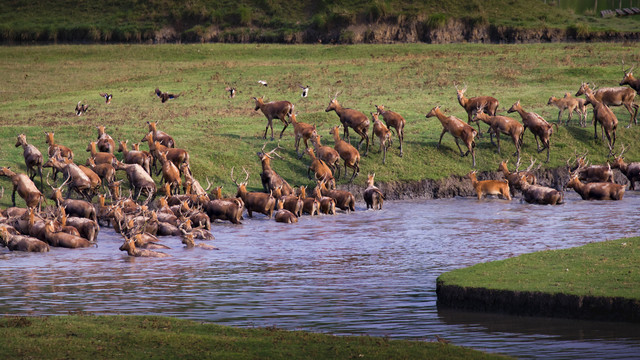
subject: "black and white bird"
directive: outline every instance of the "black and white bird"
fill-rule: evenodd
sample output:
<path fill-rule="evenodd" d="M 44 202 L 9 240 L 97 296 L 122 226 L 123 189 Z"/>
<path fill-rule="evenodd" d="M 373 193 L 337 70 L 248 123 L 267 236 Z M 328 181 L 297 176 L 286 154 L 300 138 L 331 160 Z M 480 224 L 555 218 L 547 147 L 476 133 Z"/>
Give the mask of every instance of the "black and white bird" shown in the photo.
<path fill-rule="evenodd" d="M 266 87 L 267 86 L 268 86 L 267 82 L 263 80 L 259 80 L 258 83 Z"/>
<path fill-rule="evenodd" d="M 310 87 L 308 85 L 306 86 L 299 85 L 299 86 L 302 90 L 303 88 L 301 96 L 303 97 L 307 97 L 308 95 L 309 89 Z"/>
<path fill-rule="evenodd" d="M 229 92 L 229 96 L 230 98 L 234 98 L 237 92 L 235 88 L 231 87 L 227 87 L 226 86 L 225 91 Z"/>
<path fill-rule="evenodd" d="M 83 102 L 81 101 L 79 101 L 76 106 L 75 109 L 77 117 L 78 116 L 80 116 L 87 111 L 89 106 L 81 103 Z"/>
<path fill-rule="evenodd" d="M 155 91 L 156 95 L 161 99 L 162 103 L 164 103 L 168 100 L 177 98 L 181 95 L 179 94 L 174 94 L 163 92 L 160 91 L 159 88 L 156 88 Z"/>
<path fill-rule="evenodd" d="M 105 98 L 105 102 L 106 104 L 110 104 L 112 99 L 112 94 L 104 93 L 100 93 L 100 96 Z"/>

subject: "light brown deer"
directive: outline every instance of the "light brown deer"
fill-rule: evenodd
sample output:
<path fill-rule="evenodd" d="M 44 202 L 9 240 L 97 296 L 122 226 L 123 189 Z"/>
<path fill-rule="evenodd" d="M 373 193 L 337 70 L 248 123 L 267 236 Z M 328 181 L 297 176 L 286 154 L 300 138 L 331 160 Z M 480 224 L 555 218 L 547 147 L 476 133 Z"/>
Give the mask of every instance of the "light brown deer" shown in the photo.
<path fill-rule="evenodd" d="M 435 116 L 441 123 L 443 127 L 442 133 L 441 133 L 437 147 L 439 149 L 443 137 L 446 132 L 450 133 L 453 137 L 462 157 L 466 156 L 471 153 L 474 168 L 476 166 L 475 153 L 475 143 L 474 139 L 478 132 L 469 125 L 464 123 L 463 121 L 453 116 L 447 116 L 440 110 L 440 106 L 436 106 L 426 115 L 426 119 Z M 467 153 L 463 153 L 457 140 L 460 139 L 464 142 L 468 149 Z"/>
<path fill-rule="evenodd" d="M 331 188 L 335 188 L 336 185 L 334 177 L 330 168 L 325 162 L 315 156 L 314 150 L 309 147 L 306 151 L 311 159 L 312 161 L 308 168 L 307 175 L 310 179 L 310 172 L 313 171 L 315 175 L 315 179 L 318 180 L 326 179 L 327 184 Z"/>
<path fill-rule="evenodd" d="M 339 179 L 340 173 L 340 156 L 338 152 L 333 148 L 329 146 L 323 146 L 321 143 L 321 135 L 317 134 L 311 137 L 310 139 L 314 147 L 317 157 L 326 163 L 330 168 L 335 177 Z"/>
<path fill-rule="evenodd" d="M 178 194 L 180 190 L 182 184 L 182 180 L 180 175 L 180 171 L 171 161 L 167 159 L 167 152 L 161 152 L 159 158 L 161 165 L 162 175 L 162 179 L 166 184 L 170 184 L 171 190 L 170 195 L 174 194 L 174 193 Z"/>
<path fill-rule="evenodd" d="M 124 141 L 119 141 L 118 153 L 120 151 L 123 155 L 123 162 L 127 164 L 137 164 L 141 166 L 151 175 L 150 162 L 149 158 L 142 152 L 134 150 L 128 150 L 128 140 Z"/>
<path fill-rule="evenodd" d="M 15 197 L 16 192 L 18 192 L 19 196 L 24 199 L 27 207 L 32 208 L 37 206 L 40 211 L 41 204 L 44 199 L 44 197 L 42 193 L 29 178 L 29 176 L 22 174 L 18 174 L 14 172 L 8 167 L 0 167 L 0 176 L 5 176 L 10 178 L 13 186 L 12 195 L 12 203 L 14 207 L 16 206 Z"/>
<path fill-rule="evenodd" d="M 276 222 L 287 223 L 298 223 L 298 216 L 286 209 L 284 209 L 284 199 L 278 199 L 276 203 L 276 210 L 274 216 Z"/>
<path fill-rule="evenodd" d="M 337 94 L 330 102 L 328 106 L 325 110 L 325 112 L 335 111 L 339 117 L 341 123 L 344 128 L 344 133 L 343 140 L 350 144 L 349 129 L 350 126 L 357 134 L 361 136 L 361 139 L 358 144 L 358 151 L 360 150 L 362 143 L 366 140 L 365 152 L 363 156 L 367 156 L 369 145 L 369 138 L 367 134 L 370 122 L 367 116 L 363 113 L 357 110 L 349 108 L 343 108 L 337 100 Z"/>
<path fill-rule="evenodd" d="M 498 100 L 493 97 L 489 96 L 481 96 L 469 98 L 465 97 L 464 95 L 467 89 L 467 85 L 465 83 L 465 87 L 461 90 L 455 84 L 455 88 L 457 93 L 457 98 L 460 105 L 464 108 L 468 115 L 468 124 L 471 125 L 473 116 L 475 112 L 478 108 L 484 104 L 484 108 L 487 114 L 495 117 L 499 104 Z M 478 136 L 481 136 L 480 126 L 478 122 Z"/>
<path fill-rule="evenodd" d="M 497 139 L 497 145 L 498 153 L 501 154 L 500 145 L 500 134 L 502 133 L 511 137 L 515 147 L 516 151 L 514 155 L 517 156 L 517 162 L 520 162 L 520 151 L 522 143 L 522 139 L 524 132 L 524 126 L 514 119 L 509 117 L 496 115 L 497 116 L 492 116 L 485 113 L 482 108 L 479 108 L 473 118 L 473 121 L 481 120 L 490 126 L 489 132 L 492 144 L 493 142 L 493 134 L 495 134 Z"/>
<path fill-rule="evenodd" d="M 93 158 L 87 158 L 87 166 L 96 174 L 97 174 L 101 181 L 103 187 L 107 186 L 113 182 L 115 178 L 115 168 L 110 164 L 101 164 L 97 165 Z"/>
<path fill-rule="evenodd" d="M 478 181 L 476 175 L 476 171 L 471 171 L 467 176 L 471 179 L 472 185 L 476 193 L 479 201 L 480 200 L 488 195 L 496 195 L 503 198 L 507 200 L 512 200 L 510 193 L 508 181 L 505 179 L 504 181 L 498 180 L 484 180 Z"/>
<path fill-rule="evenodd" d="M 602 88 L 592 91 L 593 98 L 607 107 L 614 106 L 624 106 L 630 114 L 630 121 L 626 128 L 629 128 L 632 123 L 637 124 L 637 115 L 640 105 L 634 103 L 636 92 L 634 89 L 626 87 L 609 87 L 607 88 Z M 591 90 L 588 84 L 583 82 L 580 88 L 574 96 L 587 95 L 588 90 Z M 593 104 L 591 98 L 587 96 L 587 100 Z M 596 115 L 595 106 L 594 106 L 594 119 Z"/>
<path fill-rule="evenodd" d="M 68 199 L 64 199 L 62 195 L 62 189 L 70 179 L 68 179 L 59 187 L 52 186 L 47 179 L 47 184 L 52 188 L 52 193 L 50 197 L 58 208 L 64 207 L 66 212 L 71 216 L 73 216 L 90 219 L 97 222 L 97 216 L 95 208 L 92 203 L 84 200 Z"/>
<path fill-rule="evenodd" d="M 579 178 L 577 173 L 574 172 L 571 176 L 571 178 L 565 187 L 574 189 L 582 198 L 584 200 L 622 200 L 625 190 L 624 185 L 606 182 L 582 183 Z"/>
<path fill-rule="evenodd" d="M 335 206 L 340 209 L 347 212 L 351 211 L 355 211 L 355 198 L 351 192 L 345 190 L 327 189 L 325 181 L 321 180 L 318 184 L 320 191 L 323 196 L 327 196 L 335 200 Z"/>
<path fill-rule="evenodd" d="M 312 215 L 318 215 L 320 204 L 318 200 L 314 197 L 307 197 L 306 192 L 306 186 L 300 186 L 299 190 L 299 197 L 303 202 L 302 213 Z"/>
<path fill-rule="evenodd" d="M 399 142 L 400 156 L 401 158 L 403 155 L 404 129 L 406 122 L 404 118 L 399 114 L 393 111 L 385 110 L 383 105 L 375 105 L 377 113 L 382 116 L 385 123 L 388 128 L 394 128 L 398 137 Z"/>
<path fill-rule="evenodd" d="M 578 113 L 579 117 L 579 126 L 585 126 L 586 114 L 585 107 L 580 108 L 579 98 L 567 97 L 568 92 L 563 98 L 558 98 L 554 96 L 551 96 L 548 101 L 547 105 L 551 105 L 556 106 L 559 110 L 557 123 L 560 125 L 562 124 L 562 115 L 565 110 L 568 110 L 568 118 L 565 125 L 569 125 L 574 111 Z"/>
<path fill-rule="evenodd" d="M 136 244 L 135 238 L 125 238 L 125 243 L 124 241 L 123 245 L 118 249 L 122 251 L 126 251 L 129 256 L 138 257 L 155 257 L 159 258 L 170 257 L 170 255 L 165 253 L 155 251 L 146 249 L 137 249 Z"/>
<path fill-rule="evenodd" d="M 116 157 L 112 153 L 104 152 L 99 152 L 97 148 L 97 142 L 93 141 L 90 141 L 86 149 L 87 152 L 90 152 L 91 156 L 96 164 L 111 164 Z"/>
<path fill-rule="evenodd" d="M 187 151 L 183 149 L 177 148 L 170 148 L 163 145 L 157 141 L 152 141 L 153 134 L 150 131 L 142 140 L 142 142 L 148 142 L 150 152 L 153 157 L 153 168 L 157 168 L 156 165 L 156 161 L 159 161 L 160 153 L 165 151 L 167 154 L 167 159 L 174 163 L 174 165 L 180 169 L 181 165 L 184 163 L 189 164 L 189 155 Z M 161 169 L 157 169 L 156 176 L 160 174 Z"/>
<path fill-rule="evenodd" d="M 27 143 L 26 136 L 25 134 L 19 134 L 17 138 L 17 142 L 14 147 L 22 146 L 23 150 L 23 155 L 27 169 L 27 174 L 32 181 L 39 174 L 40 178 L 41 190 L 43 185 L 42 174 L 43 157 L 40 151 L 33 145 Z"/>
<path fill-rule="evenodd" d="M 538 154 L 539 153 L 547 149 L 547 157 L 545 162 L 549 162 L 550 158 L 550 138 L 553 133 L 552 125 L 539 115 L 533 112 L 526 112 L 521 105 L 519 100 L 506 112 L 511 113 L 517 111 L 523 120 L 524 130 L 529 129 L 532 133 L 536 141 Z M 541 149 L 538 139 L 539 138 L 543 146 Z"/>
<path fill-rule="evenodd" d="M 364 191 L 363 196 L 368 209 L 370 208 L 374 210 L 381 210 L 385 197 L 381 190 L 374 185 L 375 173 L 368 174 L 367 187 Z"/>
<path fill-rule="evenodd" d="M 195 238 L 194 234 L 190 233 L 187 232 L 183 230 L 183 234 L 181 237 L 181 242 L 186 245 L 184 246 L 189 249 L 196 247 L 207 250 L 218 250 L 220 249 L 210 244 L 196 243 L 195 242 L 194 238 Z"/>
<path fill-rule="evenodd" d="M 175 148 L 175 142 L 173 138 L 169 135 L 163 131 L 157 130 L 157 124 L 160 122 L 151 122 L 147 121 L 148 130 L 152 135 L 153 140 L 158 142 L 168 148 Z"/>
<path fill-rule="evenodd" d="M 272 122 L 274 118 L 278 118 L 283 122 L 284 126 L 279 137 L 280 139 L 289 124 L 285 118 L 286 116 L 290 116 L 293 112 L 293 104 L 288 101 L 276 101 L 265 103 L 263 97 L 258 98 L 254 97 L 255 105 L 255 111 L 261 110 L 267 119 L 268 122 L 262 139 L 266 139 L 268 129 L 271 128 L 271 140 L 274 140 L 273 124 Z"/>
<path fill-rule="evenodd" d="M 113 167 L 117 170 L 125 170 L 131 188 L 133 188 L 136 200 L 144 193 L 147 197 L 146 202 L 151 201 L 155 195 L 156 187 L 154 180 L 140 165 L 134 164 L 125 164 L 116 160 Z"/>
<path fill-rule="evenodd" d="M 113 153 L 115 150 L 115 142 L 113 138 L 105 132 L 105 127 L 101 125 L 96 127 L 98 131 L 97 146 L 98 150 L 101 152 Z"/>
<path fill-rule="evenodd" d="M 569 171 L 578 173 L 579 180 L 589 182 L 614 182 L 614 175 L 612 170 L 612 166 L 608 163 L 605 165 L 591 165 L 586 159 L 586 153 L 582 155 L 576 155 L 576 165 L 572 167 L 569 165 Z M 566 164 L 569 164 L 568 160 Z"/>
<path fill-rule="evenodd" d="M 387 150 L 391 144 L 390 132 L 386 125 L 378 118 L 379 114 L 371 112 L 373 123 L 371 141 L 371 145 L 374 147 L 375 137 L 378 137 L 380 144 L 380 150 L 383 154 L 383 159 L 382 163 L 385 164 L 386 162 L 386 156 Z"/>
<path fill-rule="evenodd" d="M 531 170 L 535 162 L 532 158 L 531 164 L 527 169 L 522 171 L 518 171 L 519 163 L 517 165 L 515 172 L 509 172 L 507 164 L 509 160 L 502 161 L 499 165 L 498 171 L 502 171 L 504 176 L 508 181 L 510 186 L 514 189 L 521 189 L 521 177 L 524 176 L 530 185 L 537 185 L 537 179 Z"/>
<path fill-rule="evenodd" d="M 339 132 L 339 126 L 334 126 L 329 133 L 333 136 L 335 144 L 334 143 L 334 148 L 339 154 L 343 161 L 344 165 L 344 173 L 343 177 L 347 177 L 347 167 L 352 168 L 353 172 L 349 182 L 352 182 L 354 178 L 358 175 L 360 170 L 359 165 L 360 159 L 360 155 L 358 150 L 346 141 L 340 139 Z"/>
<path fill-rule="evenodd" d="M 73 160 L 73 154 L 72 150 L 65 146 L 64 145 L 56 144 L 54 138 L 55 132 L 44 132 L 46 137 L 45 142 L 48 146 L 48 154 L 49 158 L 53 157 L 56 153 L 60 156 L 68 159 Z M 55 181 L 57 178 L 58 170 L 54 168 L 53 173 L 53 180 Z"/>
<path fill-rule="evenodd" d="M 249 174 L 243 167 L 246 177 L 243 182 L 239 183 L 233 177 L 233 167 L 231 173 L 231 178 L 233 182 L 237 187 L 237 192 L 236 197 L 241 198 L 250 217 L 252 217 L 252 213 L 255 212 L 261 213 L 265 215 L 270 219 L 271 219 L 275 206 L 275 199 L 270 193 L 254 192 L 248 192 L 246 188 L 247 182 L 249 178 Z"/>
<path fill-rule="evenodd" d="M 299 150 L 300 140 L 304 140 L 305 150 L 309 148 L 308 141 L 313 135 L 317 135 L 316 126 L 301 122 L 298 122 L 296 118 L 298 113 L 293 113 L 289 115 L 289 119 L 292 124 L 294 128 L 295 142 L 296 153 L 298 156 L 298 158 L 303 158 L 304 152 L 300 153 Z"/>
<path fill-rule="evenodd" d="M 61 231 L 57 231 L 53 220 L 46 220 L 44 230 L 46 241 L 50 246 L 58 247 L 71 248 L 83 248 L 88 247 L 94 245 L 89 241 L 81 237 L 69 234 Z"/>
<path fill-rule="evenodd" d="M 618 122 L 617 118 L 611 109 L 606 104 L 604 101 L 605 95 L 611 94 L 603 91 L 601 101 L 589 87 L 587 83 L 583 83 L 579 91 L 582 91 L 593 107 L 594 115 L 594 136 L 597 140 L 597 124 L 600 123 L 602 133 L 607 136 L 609 151 L 609 156 L 613 155 L 613 149 L 616 139 L 616 133 Z M 623 88 L 625 89 L 634 90 L 627 88 Z M 631 121 L 628 127 L 630 127 Z"/>
<path fill-rule="evenodd" d="M 313 196 L 319 204 L 319 212 L 324 214 L 328 214 L 335 215 L 336 213 L 336 202 L 333 198 L 326 196 L 322 195 L 319 183 L 317 184 L 313 191 Z"/>
<path fill-rule="evenodd" d="M 64 181 L 67 185 L 68 189 L 66 199 L 71 196 L 72 191 L 74 191 L 79 195 L 83 197 L 88 201 L 91 202 L 93 195 L 94 186 L 91 181 L 91 180 L 81 168 L 72 162 L 67 163 L 66 161 L 62 161 L 58 156 L 54 156 L 47 161 L 42 167 L 51 167 L 63 173 L 68 181 Z"/>

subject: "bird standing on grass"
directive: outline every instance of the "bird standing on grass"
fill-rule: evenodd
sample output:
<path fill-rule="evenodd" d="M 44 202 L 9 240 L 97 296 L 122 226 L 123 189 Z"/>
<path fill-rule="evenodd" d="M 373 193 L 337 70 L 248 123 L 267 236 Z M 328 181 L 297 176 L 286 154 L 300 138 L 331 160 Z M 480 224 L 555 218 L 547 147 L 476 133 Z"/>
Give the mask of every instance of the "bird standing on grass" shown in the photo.
<path fill-rule="evenodd" d="M 299 85 L 299 87 L 303 89 L 302 92 L 301 96 L 306 98 L 308 95 L 309 89 L 310 87 L 308 85 L 306 86 Z"/>
<path fill-rule="evenodd" d="M 81 116 L 83 114 L 87 111 L 89 106 L 81 103 L 83 102 L 81 101 L 79 101 L 76 106 L 75 109 L 76 114 L 77 116 Z"/>

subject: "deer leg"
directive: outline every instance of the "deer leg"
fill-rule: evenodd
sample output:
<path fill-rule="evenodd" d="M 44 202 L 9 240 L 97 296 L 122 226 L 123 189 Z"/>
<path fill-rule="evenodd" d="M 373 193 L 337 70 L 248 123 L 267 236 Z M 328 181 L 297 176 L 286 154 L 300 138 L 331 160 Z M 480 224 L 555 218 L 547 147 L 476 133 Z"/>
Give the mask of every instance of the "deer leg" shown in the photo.
<path fill-rule="evenodd" d="M 634 113 L 630 104 L 626 103 L 624 105 L 627 110 L 628 111 L 630 115 L 630 119 L 629 123 L 626 127 L 626 128 L 630 128 L 634 119 L 635 118 Z"/>
<path fill-rule="evenodd" d="M 496 130 L 497 131 L 494 131 L 496 136 L 497 142 L 497 147 L 499 155 L 501 154 L 500 143 L 500 132 Z"/>
<path fill-rule="evenodd" d="M 438 150 L 439 148 L 440 147 L 443 136 L 447 131 L 446 129 L 443 129 L 442 133 L 441 133 L 437 147 Z"/>
<path fill-rule="evenodd" d="M 286 120 L 282 119 L 281 118 L 282 122 L 283 120 L 284 126 L 280 134 L 279 138 L 281 139 L 283 135 L 284 131 L 285 131 L 289 124 Z"/>
<path fill-rule="evenodd" d="M 455 142 L 460 152 L 460 156 L 463 157 L 467 155 L 469 153 L 467 152 L 466 154 L 462 152 L 461 148 L 458 141 L 458 138 L 454 137 Z"/>
<path fill-rule="evenodd" d="M 16 206 L 15 197 L 17 189 L 15 186 L 14 186 L 11 199 L 12 199 L 13 208 L 14 207 Z"/>
<path fill-rule="evenodd" d="M 382 148 L 383 154 L 383 162 L 382 160 L 383 166 L 386 162 L 386 154 L 387 150 L 386 152 L 387 148 L 385 147 Z M 382 147 L 382 144 L 381 145 Z"/>
<path fill-rule="evenodd" d="M 346 178 L 347 176 L 347 162 L 345 159 L 344 164 L 344 172 L 343 177 Z"/>
<path fill-rule="evenodd" d="M 335 171 L 335 173 L 334 178 L 339 179 L 340 175 L 341 169 L 339 162 L 339 160 L 338 159 L 334 165 Z"/>

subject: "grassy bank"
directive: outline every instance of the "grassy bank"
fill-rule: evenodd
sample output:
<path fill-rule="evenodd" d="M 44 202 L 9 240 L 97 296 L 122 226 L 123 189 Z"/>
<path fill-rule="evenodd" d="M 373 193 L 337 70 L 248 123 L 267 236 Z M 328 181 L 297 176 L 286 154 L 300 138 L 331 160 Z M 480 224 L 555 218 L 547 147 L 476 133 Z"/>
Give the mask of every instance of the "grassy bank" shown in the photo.
<path fill-rule="evenodd" d="M 457 102 L 454 83 L 468 84 L 467 96 L 492 95 L 500 101 L 499 113 L 503 114 L 519 99 L 526 110 L 538 112 L 550 121 L 557 119 L 557 109 L 546 105 L 549 96 L 576 92 L 582 81 L 591 81 L 600 86 L 616 86 L 622 77 L 621 58 L 628 63 L 640 61 L 635 47 L 622 44 L 596 43 L 592 44 L 472 45 L 367 45 L 345 46 L 306 45 L 125 45 L 0 47 L 0 90 L 0 153 L 1 163 L 25 172 L 22 149 L 14 147 L 16 136 L 24 131 L 28 140 L 46 154 L 43 131 L 55 131 L 56 142 L 73 148 L 78 162 L 83 163 L 89 154 L 84 151 L 90 139 L 96 139 L 96 125 L 103 124 L 116 140 L 140 141 L 146 132 L 146 121 L 159 121 L 159 128 L 174 136 L 178 146 L 188 150 L 196 177 L 204 182 L 205 176 L 224 187 L 224 193 L 236 192 L 229 176 L 232 167 L 246 167 L 251 173 L 249 188 L 259 189 L 260 164 L 256 153 L 262 146 L 266 118 L 255 110 L 251 97 L 264 95 L 269 100 L 290 100 L 295 104 L 299 121 L 316 124 L 325 144 L 332 145 L 328 128 L 339 123 L 335 113 L 324 113 L 331 96 L 340 91 L 339 100 L 344 106 L 358 109 L 368 114 L 378 103 L 402 114 L 407 119 L 405 153 L 401 159 L 395 142 L 384 166 L 376 146 L 361 162 L 361 173 L 375 172 L 377 181 L 405 181 L 443 178 L 451 174 L 464 175 L 471 170 L 471 158 L 461 158 L 451 136 L 445 135 L 440 149 L 435 149 L 442 129 L 438 120 L 423 117 L 433 107 L 441 104 L 443 112 L 466 119 L 466 114 Z M 550 168 L 561 166 L 576 152 L 588 152 L 592 163 L 604 163 L 608 151 L 601 139 L 593 140 L 593 127 L 579 128 L 575 120 L 570 127 L 561 126 L 553 136 Z M 291 125 L 282 139 L 284 161 L 276 158 L 271 166 L 293 185 L 311 185 L 306 176 L 309 157 L 297 160 Z M 477 141 L 478 170 L 495 170 L 502 158 L 514 163 L 514 148 L 503 135 L 501 156 L 486 137 Z M 635 145 L 640 137 L 640 127 L 624 129 L 630 118 L 625 109 L 619 107 L 613 109 L 619 119 L 618 142 L 627 145 L 626 159 L 638 160 L 640 151 Z M 544 162 L 545 154 L 536 152 L 533 136 L 527 131 L 522 152 L 525 167 L 529 156 Z M 162 105 L 153 92 L 156 87 L 183 95 Z M 89 113 L 80 117 L 75 116 L 74 107 L 79 100 L 90 105 Z M 310 97 L 301 99 L 298 84 L 311 85 Z M 237 87 L 239 94 L 230 100 L 224 90 L 227 84 Z M 113 102 L 107 106 L 99 95 L 100 91 L 113 93 Z M 282 130 L 282 124 L 275 120 L 275 132 Z M 367 176 L 360 175 L 355 182 L 363 184 Z M 269 83 L 268 88 L 257 84 L 262 79 Z M 6 205 L 11 201 L 6 195 L 1 204 Z M 6 179 L 0 182 L 6 188 L 11 187 Z M 275 148 L 276 142 L 269 142 L 267 149 Z"/>
<path fill-rule="evenodd" d="M 72 316 L 54 317 L 0 317 L 0 346 L 5 359 L 37 358 L 42 359 L 75 358 L 123 358 L 136 359 L 153 357 L 167 359 L 217 358 L 232 359 L 258 358 L 263 359 L 346 359 L 352 358 L 387 359 L 427 358 L 432 359 L 490 359 L 502 357 L 442 343 L 394 340 L 362 336 L 354 337 L 341 337 L 297 331 L 286 331 L 272 328 L 252 329 L 242 329 L 170 318 L 150 316 Z"/>
<path fill-rule="evenodd" d="M 5 1 L 0 4 L 0 40 L 22 42 L 40 41 L 55 42 L 121 42 L 172 41 L 218 41 L 245 42 L 249 39 L 260 39 L 267 42 L 300 42 L 312 34 L 341 34 L 337 39 L 343 42 L 349 40 L 349 26 L 385 23 L 400 27 L 409 25 L 420 31 L 441 28 L 452 18 L 471 25 L 507 26 L 512 28 L 559 29 L 570 31 L 583 38 L 591 32 L 637 32 L 640 16 L 629 16 L 621 18 L 601 18 L 594 8 L 579 12 L 561 8 L 553 1 L 510 1 L 506 0 L 468 1 L 357 0 L 339 1 L 332 0 L 288 2 L 281 0 L 247 0 L 239 1 L 217 0 L 194 0 L 186 2 L 174 2 L 162 0 L 141 1 L 127 0 L 116 3 L 93 2 L 84 0 L 71 2 L 62 0 L 52 1 L 35 0 L 31 1 Z"/>

